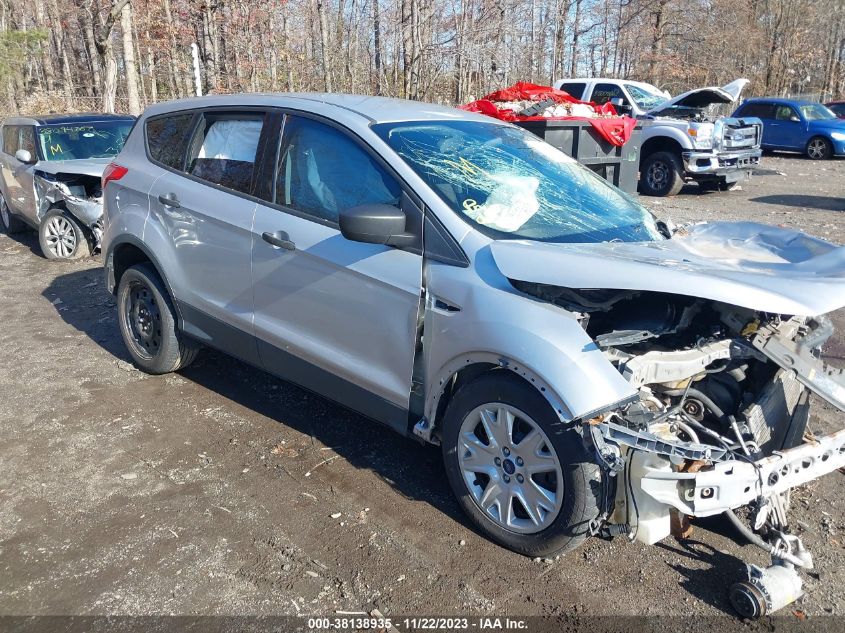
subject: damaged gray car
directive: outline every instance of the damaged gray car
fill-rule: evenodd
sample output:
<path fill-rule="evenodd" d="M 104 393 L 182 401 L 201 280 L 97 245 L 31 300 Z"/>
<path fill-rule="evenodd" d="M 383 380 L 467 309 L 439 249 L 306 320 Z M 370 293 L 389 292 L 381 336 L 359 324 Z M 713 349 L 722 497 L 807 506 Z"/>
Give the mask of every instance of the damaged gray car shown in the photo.
<path fill-rule="evenodd" d="M 160 104 L 147 109 L 104 178 L 106 221 L 104 252 L 108 288 L 115 293 L 121 335 L 137 366 L 161 375 L 189 365 L 205 344 L 324 395 L 408 435 L 441 447 L 446 475 L 462 508 L 489 538 L 527 556 L 552 556 L 572 549 L 591 536 L 656 543 L 670 534 L 672 521 L 722 514 L 773 558 L 768 568 L 751 567 L 730 592 L 735 607 L 749 618 L 777 610 L 802 594 L 800 570 L 812 567 L 812 557 L 787 523 L 790 489 L 845 466 L 845 431 L 816 436 L 808 426 L 809 391 L 845 410 L 845 378 L 821 360 L 820 351 L 833 332 L 826 314 L 845 305 L 845 249 L 792 230 L 750 223 L 703 223 L 678 228 L 657 220 L 640 204 L 537 137 L 511 125 L 450 108 L 383 98 L 312 94 L 218 96 Z"/>
<path fill-rule="evenodd" d="M 113 156 L 119 153 L 134 123 L 134 117 L 119 115 L 85 114 L 81 115 L 53 115 L 33 118 L 15 117 L 4 120 L 0 132 L 2 147 L 0 154 L 0 220 L 7 233 L 15 233 L 31 227 L 38 231 L 42 253 L 49 259 L 75 259 L 84 257 L 99 249 L 103 230 L 101 175 Z"/>

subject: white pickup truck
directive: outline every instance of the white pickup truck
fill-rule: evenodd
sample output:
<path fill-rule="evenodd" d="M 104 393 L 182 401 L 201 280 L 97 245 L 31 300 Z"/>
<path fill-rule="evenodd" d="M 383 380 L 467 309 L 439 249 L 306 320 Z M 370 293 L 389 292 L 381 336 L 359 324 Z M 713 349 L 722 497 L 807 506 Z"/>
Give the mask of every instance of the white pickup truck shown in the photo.
<path fill-rule="evenodd" d="M 646 83 L 627 80 L 602 78 L 559 79 L 554 86 L 576 98 L 601 104 L 611 101 L 621 113 L 643 120 L 639 189 L 641 193 L 654 196 L 670 196 L 678 193 L 687 180 L 697 181 L 703 188 L 718 189 L 749 176 L 753 167 L 759 163 L 761 154 L 762 122 L 755 118 L 712 117 L 707 112 L 711 105 L 735 103 L 749 80 L 739 79 L 723 87 L 709 87 L 692 90 L 673 98 L 666 92 Z"/>

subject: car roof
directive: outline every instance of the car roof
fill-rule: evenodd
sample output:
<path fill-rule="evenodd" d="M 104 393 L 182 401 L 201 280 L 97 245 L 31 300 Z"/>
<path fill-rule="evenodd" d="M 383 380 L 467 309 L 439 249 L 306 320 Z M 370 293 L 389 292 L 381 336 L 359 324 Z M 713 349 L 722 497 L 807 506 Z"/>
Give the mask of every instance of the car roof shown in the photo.
<path fill-rule="evenodd" d="M 98 113 L 83 113 L 81 114 L 55 114 L 35 116 L 21 116 L 9 117 L 3 121 L 4 124 L 33 125 L 64 124 L 83 123 L 109 121 L 134 121 L 135 117 L 131 115 Z"/>
<path fill-rule="evenodd" d="M 818 103 L 818 102 L 800 99 L 792 99 L 780 97 L 754 97 L 746 100 L 744 103 L 752 103 L 761 102 L 786 105 L 810 105 Z"/>
<path fill-rule="evenodd" d="M 488 122 L 496 122 L 493 118 L 460 110 L 453 107 L 395 98 L 348 94 L 326 93 L 243 93 L 227 95 L 212 95 L 171 101 L 150 106 L 145 112 L 145 116 L 153 116 L 186 109 L 213 107 L 236 107 L 251 106 L 307 108 L 309 102 L 325 104 L 358 114 L 373 123 L 425 120 L 478 120 Z"/>
<path fill-rule="evenodd" d="M 603 77 L 595 77 L 585 78 L 581 77 L 579 78 L 566 78 L 557 80 L 557 82 L 597 82 L 620 83 L 631 84 L 639 86 L 656 87 L 646 82 L 626 79 Z"/>

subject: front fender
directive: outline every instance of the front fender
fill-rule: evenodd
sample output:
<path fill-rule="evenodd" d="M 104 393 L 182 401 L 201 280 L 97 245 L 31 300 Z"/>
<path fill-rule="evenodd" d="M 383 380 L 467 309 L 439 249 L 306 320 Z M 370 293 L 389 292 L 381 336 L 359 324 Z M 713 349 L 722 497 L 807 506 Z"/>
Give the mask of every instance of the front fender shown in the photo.
<path fill-rule="evenodd" d="M 492 363 L 516 372 L 537 387 L 550 402 L 562 421 L 574 420 L 636 397 L 636 392 L 605 357 L 571 313 L 561 308 L 518 292 L 498 273 L 488 276 L 488 283 L 481 277 L 472 274 L 473 270 L 434 264 L 428 267 L 427 304 L 424 324 L 424 348 L 426 368 L 426 419 L 434 422 L 438 403 L 450 378 L 463 367 L 478 362 Z M 489 268 L 489 264 L 477 260 L 475 265 Z"/>

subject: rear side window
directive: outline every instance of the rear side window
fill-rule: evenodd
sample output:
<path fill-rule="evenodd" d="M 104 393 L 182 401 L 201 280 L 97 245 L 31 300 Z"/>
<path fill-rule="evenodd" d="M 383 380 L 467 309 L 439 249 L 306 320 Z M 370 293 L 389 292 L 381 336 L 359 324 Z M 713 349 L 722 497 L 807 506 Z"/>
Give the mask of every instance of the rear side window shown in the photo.
<path fill-rule="evenodd" d="M 594 88 L 591 99 L 594 103 L 601 105 L 615 98 L 622 99 L 623 104 L 628 104 L 628 100 L 625 95 L 620 86 L 608 83 L 598 83 Z"/>
<path fill-rule="evenodd" d="M 18 126 L 3 126 L 3 152 L 10 155 L 14 155 L 18 148 L 19 128 Z"/>
<path fill-rule="evenodd" d="M 209 182 L 235 191 L 250 194 L 259 142 L 263 125 L 264 114 L 224 115 L 204 114 L 202 124 L 192 142 L 187 165 L 187 172 L 196 177 Z"/>
<path fill-rule="evenodd" d="M 579 100 L 583 98 L 584 91 L 587 83 L 579 82 L 568 82 L 561 85 L 560 89 L 566 92 L 571 96 Z"/>
<path fill-rule="evenodd" d="M 742 107 L 738 113 L 739 116 L 751 117 L 755 117 L 763 119 L 773 119 L 773 105 L 766 103 L 747 103 Z"/>
<path fill-rule="evenodd" d="M 389 174 L 354 140 L 336 128 L 307 118 L 288 116 L 285 123 L 275 181 L 275 202 L 325 222 L 338 223 L 339 211 L 361 205 L 381 203 L 399 207 L 401 197 L 401 188 L 394 178 Z"/>
<path fill-rule="evenodd" d="M 192 125 L 194 117 L 193 113 L 185 113 L 158 117 L 147 120 L 146 127 L 147 144 L 151 158 L 165 166 L 180 170 L 184 169 L 184 159 L 187 147 L 193 127 Z"/>

